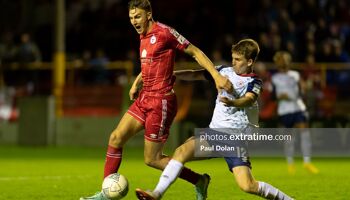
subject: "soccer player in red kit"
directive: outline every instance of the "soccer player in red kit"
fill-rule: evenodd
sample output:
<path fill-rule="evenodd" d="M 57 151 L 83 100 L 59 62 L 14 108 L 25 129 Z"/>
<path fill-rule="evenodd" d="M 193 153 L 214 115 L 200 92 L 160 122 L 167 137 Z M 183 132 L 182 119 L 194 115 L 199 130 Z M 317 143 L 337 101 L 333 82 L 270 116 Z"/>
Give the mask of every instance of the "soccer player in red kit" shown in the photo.
<path fill-rule="evenodd" d="M 108 146 L 104 171 L 104 177 L 117 172 L 121 163 L 123 146 L 132 137 L 145 128 L 144 139 L 144 160 L 147 165 L 158 169 L 163 170 L 171 158 L 163 154 L 163 147 L 169 135 L 169 129 L 177 111 L 177 104 L 176 97 L 173 87 L 175 80 L 173 70 L 176 51 L 181 51 L 191 56 L 203 67 L 210 73 L 214 80 L 218 89 L 224 89 L 232 92 L 232 86 L 228 79 L 220 75 L 212 63 L 202 51 L 193 45 L 175 30 L 168 26 L 160 23 L 153 20 L 151 4 L 148 0 L 131 0 L 128 5 L 130 22 L 140 36 L 140 48 L 141 72 L 134 81 L 129 93 L 130 99 L 135 101 L 121 119 L 116 129 L 111 133 Z M 205 199 L 210 178 L 207 174 L 201 175 L 192 171 L 184 167 L 179 177 L 195 185 L 197 200 Z M 99 192 L 90 197 L 80 198 L 82 200 L 102 200 L 107 199 L 102 192 Z M 142 88 L 139 92 L 139 90 L 142 83 Z"/>

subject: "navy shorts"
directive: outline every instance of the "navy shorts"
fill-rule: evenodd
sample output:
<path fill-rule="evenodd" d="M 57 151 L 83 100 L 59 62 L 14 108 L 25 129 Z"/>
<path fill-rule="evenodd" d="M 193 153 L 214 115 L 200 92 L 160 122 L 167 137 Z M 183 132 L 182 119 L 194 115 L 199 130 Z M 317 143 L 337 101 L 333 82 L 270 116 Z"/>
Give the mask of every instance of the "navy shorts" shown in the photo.
<path fill-rule="evenodd" d="M 218 141 L 208 140 L 208 146 L 216 145 L 217 144 L 224 145 L 226 144 L 230 146 L 235 146 L 236 151 L 233 154 L 229 153 L 225 153 L 226 155 L 221 155 L 223 156 L 227 164 L 230 171 L 232 172 L 232 168 L 239 166 L 246 166 L 250 168 L 251 168 L 251 164 L 249 159 L 248 148 L 247 143 L 244 141 L 229 141 L 227 144 L 226 141 Z M 210 134 L 215 134 L 220 135 L 223 137 L 229 138 L 230 134 L 224 133 L 226 132 L 219 131 L 217 131 L 221 129 L 212 129 L 208 128 L 206 131 Z M 214 156 L 212 158 L 216 157 L 218 156 Z M 230 154 L 231 155 L 228 155 L 226 154 Z M 234 130 L 236 129 L 231 129 Z"/>
<path fill-rule="evenodd" d="M 304 112 L 300 111 L 302 112 L 297 112 L 289 114 L 282 115 L 279 117 L 281 122 L 285 128 L 293 128 L 296 124 L 300 123 L 307 122 L 308 119 L 307 114 L 308 113 Z"/>
<path fill-rule="evenodd" d="M 232 172 L 232 170 L 234 167 L 241 166 L 246 166 L 250 168 L 252 168 L 251 165 L 251 161 L 250 163 L 249 157 L 224 157 L 225 160 L 227 164 L 230 171 Z"/>

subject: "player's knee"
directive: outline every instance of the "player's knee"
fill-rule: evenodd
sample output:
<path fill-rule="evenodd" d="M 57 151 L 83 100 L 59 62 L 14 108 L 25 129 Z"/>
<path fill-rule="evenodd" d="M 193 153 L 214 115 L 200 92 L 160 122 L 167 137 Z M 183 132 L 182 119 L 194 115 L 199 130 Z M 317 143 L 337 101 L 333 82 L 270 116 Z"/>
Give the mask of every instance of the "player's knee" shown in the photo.
<path fill-rule="evenodd" d="M 174 151 L 174 156 L 177 156 L 182 154 L 185 150 L 181 145 L 180 147 L 176 148 L 175 153 Z"/>
<path fill-rule="evenodd" d="M 109 144 L 110 144 L 114 146 L 120 147 L 124 145 L 122 145 L 123 142 L 121 141 L 123 141 L 121 137 L 119 135 L 117 131 L 115 131 L 111 133 L 109 140 Z"/>
<path fill-rule="evenodd" d="M 157 159 L 148 157 L 145 157 L 144 161 L 147 166 L 154 168 L 159 168 L 158 165 L 159 165 L 159 161 Z"/>
<path fill-rule="evenodd" d="M 174 153 L 173 158 L 174 159 L 181 162 L 185 162 L 186 161 L 185 158 L 186 153 L 186 149 L 180 146 L 180 147 L 177 148 Z"/>

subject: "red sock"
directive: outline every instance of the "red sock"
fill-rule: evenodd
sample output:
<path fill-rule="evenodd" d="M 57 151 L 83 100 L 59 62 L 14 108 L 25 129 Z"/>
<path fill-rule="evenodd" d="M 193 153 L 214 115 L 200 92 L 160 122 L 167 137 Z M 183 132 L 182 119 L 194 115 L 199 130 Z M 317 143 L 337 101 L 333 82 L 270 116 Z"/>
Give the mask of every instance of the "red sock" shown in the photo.
<path fill-rule="evenodd" d="M 179 176 L 180 178 L 185 180 L 195 185 L 199 180 L 201 176 L 201 175 L 195 172 L 188 168 L 184 167 L 181 172 Z"/>
<path fill-rule="evenodd" d="M 118 170 L 122 160 L 122 148 L 117 148 L 110 146 L 108 146 L 106 158 L 104 170 L 104 178 L 109 175 L 113 173 L 116 173 Z"/>

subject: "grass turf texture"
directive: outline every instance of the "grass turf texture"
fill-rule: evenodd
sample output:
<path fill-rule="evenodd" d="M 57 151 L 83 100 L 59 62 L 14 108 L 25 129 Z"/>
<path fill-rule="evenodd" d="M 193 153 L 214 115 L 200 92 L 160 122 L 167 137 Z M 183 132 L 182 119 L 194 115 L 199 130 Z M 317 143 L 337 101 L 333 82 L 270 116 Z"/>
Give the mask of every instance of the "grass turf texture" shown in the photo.
<path fill-rule="evenodd" d="M 101 185 L 105 153 L 105 148 L 57 148 L 53 147 L 45 148 L 2 146 L 0 150 L 0 199 L 33 200 L 41 199 L 50 200 L 77 200 L 80 196 L 89 195 L 99 190 Z M 322 199 L 350 199 L 350 175 L 348 171 L 350 167 L 350 158 L 324 158 L 314 159 L 314 162 L 321 172 L 317 175 L 308 174 L 302 167 L 301 161 L 297 161 L 297 173 L 293 176 L 289 176 L 286 171 L 286 166 L 283 158 L 252 158 L 253 173 L 256 178 L 270 183 L 299 200 Z M 257 197 L 241 192 L 234 181 L 233 176 L 227 169 L 224 159 L 219 158 L 210 160 L 192 162 L 187 165 L 196 171 L 209 173 L 212 179 L 209 189 L 209 200 L 246 199 L 260 199 Z M 135 149 L 127 148 L 124 152 L 123 162 L 119 172 L 128 178 L 130 190 L 125 199 L 135 200 L 134 188 L 153 189 L 159 178 L 160 171 L 150 168 L 143 163 L 143 156 L 142 149 Z M 193 186 L 181 180 L 174 183 L 163 198 L 168 200 L 189 199 L 194 199 L 194 191 Z"/>

